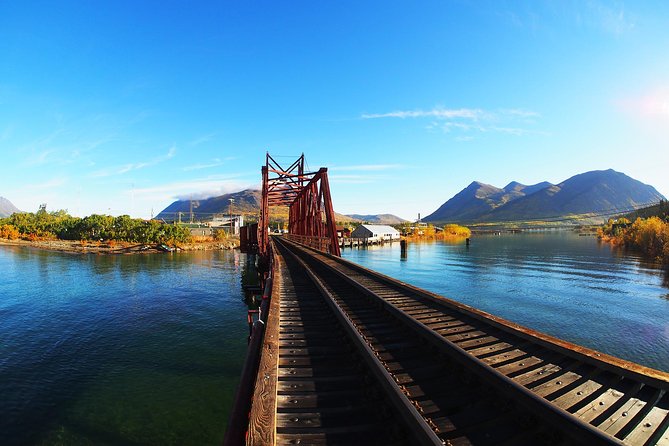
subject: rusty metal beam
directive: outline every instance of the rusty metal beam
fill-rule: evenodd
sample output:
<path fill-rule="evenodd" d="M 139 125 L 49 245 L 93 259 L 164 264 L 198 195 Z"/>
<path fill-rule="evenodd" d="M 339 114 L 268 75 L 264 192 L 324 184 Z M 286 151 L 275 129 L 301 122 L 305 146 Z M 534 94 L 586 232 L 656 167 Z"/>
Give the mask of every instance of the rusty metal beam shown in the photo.
<path fill-rule="evenodd" d="M 319 239 L 328 239 L 330 243 L 318 245 L 329 253 L 339 256 L 340 250 L 336 232 L 335 220 L 326 168 L 321 168 L 317 171 L 305 173 L 304 168 L 305 159 L 303 154 L 286 168 L 276 161 L 269 153 L 266 153 L 266 165 L 262 167 L 263 181 L 261 215 L 259 222 L 259 247 L 261 255 L 266 255 L 269 242 L 268 226 L 269 222 L 269 206 L 289 206 L 289 233 L 297 236 L 312 237 Z"/>

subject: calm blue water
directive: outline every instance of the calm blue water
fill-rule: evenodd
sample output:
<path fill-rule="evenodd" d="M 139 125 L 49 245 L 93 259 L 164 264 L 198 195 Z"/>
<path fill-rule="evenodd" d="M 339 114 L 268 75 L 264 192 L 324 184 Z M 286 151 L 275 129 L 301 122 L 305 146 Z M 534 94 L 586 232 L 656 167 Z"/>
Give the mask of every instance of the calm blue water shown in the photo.
<path fill-rule="evenodd" d="M 235 251 L 121 256 L 71 255 L 14 247 L 0 247 L 0 444 L 64 444 L 125 444 L 196 445 L 221 444 L 233 395 L 246 350 L 246 311 L 241 284 L 242 278 L 254 275 L 245 255 Z"/>
<path fill-rule="evenodd" d="M 0 247 L 0 444 L 73 445 L 220 445 L 246 349 L 246 311 L 241 284 L 253 276 L 251 261 L 237 251 L 121 256 L 78 256 L 14 247 Z M 399 245 L 344 250 L 344 257 L 438 293 L 541 331 L 669 372 L 669 277 L 664 271 L 589 238 L 563 233 L 477 237 L 468 249 L 463 244 L 431 243 L 410 243 L 406 258 L 402 260 Z"/>
<path fill-rule="evenodd" d="M 474 237 L 468 249 L 463 241 L 456 243 L 409 243 L 406 258 L 402 259 L 399 243 L 377 247 L 343 249 L 343 257 L 401 280 L 551 335 L 661 370 L 669 371 L 669 275 L 666 271 L 633 255 L 600 243 L 593 237 L 581 237 L 568 232 Z"/>

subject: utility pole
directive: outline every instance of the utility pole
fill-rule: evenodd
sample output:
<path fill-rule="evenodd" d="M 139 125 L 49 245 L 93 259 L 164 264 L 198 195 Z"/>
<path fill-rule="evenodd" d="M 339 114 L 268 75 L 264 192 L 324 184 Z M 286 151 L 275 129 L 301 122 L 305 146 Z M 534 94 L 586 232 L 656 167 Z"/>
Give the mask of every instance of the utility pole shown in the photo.
<path fill-rule="evenodd" d="M 194 201 L 191 195 L 190 204 L 190 223 L 192 224 L 194 220 L 194 214 L 193 210 L 199 207 L 200 204 L 198 200 Z"/>
<path fill-rule="evenodd" d="M 234 235 L 233 224 L 232 210 L 232 206 L 234 202 L 234 198 L 229 198 L 229 202 L 230 202 L 229 206 L 230 222 L 230 235 Z"/>

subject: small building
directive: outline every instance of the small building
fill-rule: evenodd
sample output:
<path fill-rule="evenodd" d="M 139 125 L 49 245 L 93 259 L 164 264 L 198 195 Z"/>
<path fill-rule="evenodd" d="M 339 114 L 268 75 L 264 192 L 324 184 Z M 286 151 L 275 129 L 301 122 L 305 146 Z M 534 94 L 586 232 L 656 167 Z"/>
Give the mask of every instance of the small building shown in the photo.
<path fill-rule="evenodd" d="M 400 240 L 400 233 L 394 228 L 388 225 L 378 225 L 362 224 L 356 228 L 351 234 L 351 238 L 357 238 L 366 239 L 368 242 L 373 243 L 383 241 Z"/>
<path fill-rule="evenodd" d="M 216 216 L 209 222 L 209 226 L 216 229 L 223 229 L 228 235 L 231 231 L 233 235 L 240 235 L 240 229 L 244 224 L 244 215 L 231 216 L 233 217 L 220 215 L 221 216 Z"/>
<path fill-rule="evenodd" d="M 336 230 L 338 238 L 345 238 L 351 237 L 351 232 L 349 228 L 344 226 L 338 226 L 340 225 L 336 226 Z"/>
<path fill-rule="evenodd" d="M 191 236 L 198 237 L 211 237 L 214 235 L 214 231 L 211 227 L 201 226 L 197 225 L 199 226 L 189 226 L 189 228 Z"/>

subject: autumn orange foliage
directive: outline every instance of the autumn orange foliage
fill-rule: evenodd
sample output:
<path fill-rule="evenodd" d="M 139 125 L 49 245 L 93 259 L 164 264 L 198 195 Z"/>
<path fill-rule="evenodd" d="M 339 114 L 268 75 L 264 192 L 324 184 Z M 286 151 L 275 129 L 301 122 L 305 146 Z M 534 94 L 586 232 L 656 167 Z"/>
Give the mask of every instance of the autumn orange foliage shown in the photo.
<path fill-rule="evenodd" d="M 471 231 L 466 227 L 455 224 L 449 224 L 445 226 L 442 231 L 437 231 L 433 225 L 430 224 L 426 226 L 414 228 L 412 232 L 407 235 L 407 238 L 413 239 L 428 238 L 438 239 L 451 238 L 467 238 L 471 236 Z"/>
<path fill-rule="evenodd" d="M 665 263 L 669 263 L 669 222 L 665 221 L 658 217 L 653 216 L 648 218 L 637 218 L 634 223 L 630 225 L 628 221 L 615 221 L 611 220 L 598 231 L 600 239 L 617 244 L 622 244 L 628 247 L 634 248 L 653 258 L 661 261 Z"/>
<path fill-rule="evenodd" d="M 18 229 L 11 225 L 7 224 L 0 226 L 0 238 L 2 238 L 12 240 L 18 239 L 20 236 Z"/>

